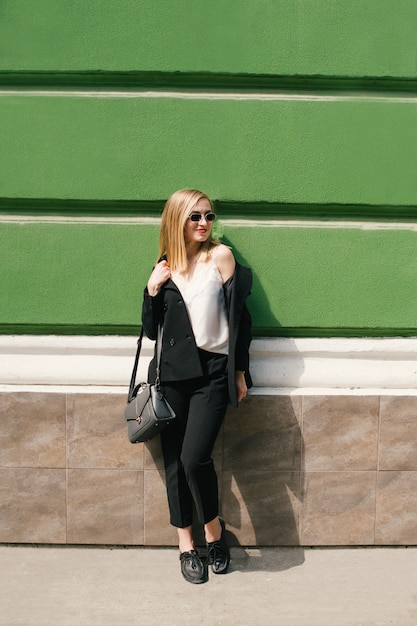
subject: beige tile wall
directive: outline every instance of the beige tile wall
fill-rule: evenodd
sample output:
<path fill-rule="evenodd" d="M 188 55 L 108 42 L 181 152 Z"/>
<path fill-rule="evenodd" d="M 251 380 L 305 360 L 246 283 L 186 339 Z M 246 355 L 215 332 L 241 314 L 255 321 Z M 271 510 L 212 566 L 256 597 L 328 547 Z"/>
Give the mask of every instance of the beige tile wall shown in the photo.
<path fill-rule="evenodd" d="M 361 396 L 263 396 L 251 395 L 239 408 L 229 410 L 214 451 L 214 457 L 219 477 L 222 512 L 227 522 L 231 542 L 249 545 L 417 545 L 417 397 Z M 133 445 L 128 442 L 123 414 L 125 395 L 112 395 L 41 393 L 2 393 L 0 399 L 0 542 L 141 545 L 176 545 L 176 531 L 169 525 L 164 482 L 163 462 L 158 438 L 145 445 Z"/>

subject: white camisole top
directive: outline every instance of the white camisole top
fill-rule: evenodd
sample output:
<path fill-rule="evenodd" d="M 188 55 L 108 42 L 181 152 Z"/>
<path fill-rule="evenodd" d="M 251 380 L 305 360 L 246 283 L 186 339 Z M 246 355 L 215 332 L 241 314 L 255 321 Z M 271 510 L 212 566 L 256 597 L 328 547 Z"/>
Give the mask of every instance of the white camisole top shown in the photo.
<path fill-rule="evenodd" d="M 222 278 L 213 257 L 206 262 L 199 264 L 191 279 L 187 280 L 177 272 L 172 272 L 172 279 L 179 290 L 184 300 L 191 323 L 197 346 L 205 351 L 222 354 L 228 354 L 228 348 L 229 332 Z"/>

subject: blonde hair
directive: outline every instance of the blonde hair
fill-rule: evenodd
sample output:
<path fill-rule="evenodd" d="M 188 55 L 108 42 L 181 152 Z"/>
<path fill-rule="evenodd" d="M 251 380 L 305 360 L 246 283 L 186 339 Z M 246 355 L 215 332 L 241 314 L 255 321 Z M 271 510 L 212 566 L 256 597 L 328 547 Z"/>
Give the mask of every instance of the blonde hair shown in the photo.
<path fill-rule="evenodd" d="M 159 238 L 159 259 L 165 255 L 172 270 L 182 271 L 187 268 L 187 258 L 184 231 L 187 220 L 200 199 L 206 199 L 210 204 L 211 210 L 214 210 L 213 203 L 207 195 L 200 191 L 193 189 L 183 189 L 175 192 L 169 197 L 164 207 L 161 219 L 161 224 Z M 201 244 L 201 253 L 209 254 L 210 250 L 221 242 L 213 239 L 211 232 L 207 241 Z"/>

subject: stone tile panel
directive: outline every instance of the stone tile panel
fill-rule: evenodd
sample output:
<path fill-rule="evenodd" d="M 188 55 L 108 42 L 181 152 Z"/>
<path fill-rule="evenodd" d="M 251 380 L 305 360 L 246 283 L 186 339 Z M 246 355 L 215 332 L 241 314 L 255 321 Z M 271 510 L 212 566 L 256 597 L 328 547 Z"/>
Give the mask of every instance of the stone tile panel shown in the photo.
<path fill-rule="evenodd" d="M 379 398 L 375 396 L 364 397 L 360 396 L 304 396 L 303 401 L 303 429 L 304 451 L 304 467 L 306 471 L 369 470 L 377 469 L 378 441 Z"/>
<path fill-rule="evenodd" d="M 111 394 L 68 394 L 68 468 L 102 468 L 143 469 L 143 462 L 144 450 L 141 444 L 130 444 L 127 435 L 127 428 L 123 413 L 126 400 L 126 396 Z"/>
<path fill-rule="evenodd" d="M 0 470 L 0 542 L 25 543 L 53 543 L 60 544 L 66 542 L 66 469 L 10 468 Z"/>
<path fill-rule="evenodd" d="M 381 397 L 381 415 L 380 436 L 379 469 L 384 470 L 417 470 L 417 397 L 413 396 L 399 396 L 397 397 Z"/>
<path fill-rule="evenodd" d="M 176 529 L 170 525 L 170 519 L 166 492 L 164 471 L 152 470 L 145 471 L 144 500 L 144 509 L 145 545 L 151 546 L 154 545 L 178 545 L 178 537 Z"/>
<path fill-rule="evenodd" d="M 399 471 L 379 471 L 378 480 L 376 519 L 376 545 L 417 545 L 417 472 Z"/>
<path fill-rule="evenodd" d="M 64 394 L 45 393 L 1 393 L 0 398 L 0 414 L 1 418 L 0 439 L 0 467 L 9 467 L 65 468 L 66 462 L 65 434 L 66 428 L 66 410 Z"/>
<path fill-rule="evenodd" d="M 224 469 L 232 471 L 245 469 L 252 470 L 276 471 L 288 470 L 292 471 L 301 469 L 301 397 L 277 396 L 254 396 L 249 397 L 243 401 L 238 409 L 229 409 L 224 428 Z"/>
<path fill-rule="evenodd" d="M 162 452 L 161 440 L 159 435 L 153 439 L 148 442 L 138 445 L 143 445 L 144 451 L 144 466 L 145 470 L 164 470 L 164 462 Z"/>
<path fill-rule="evenodd" d="M 373 545 L 376 489 L 376 472 L 306 472 L 305 485 L 300 517 L 301 535 L 301 544 L 305 546 L 316 545 Z"/>
<path fill-rule="evenodd" d="M 250 545 L 299 545 L 299 532 L 298 528 L 300 484 L 300 472 L 246 471 L 236 472 L 223 471 L 223 513 L 228 526 L 229 536 L 233 544 Z"/>
<path fill-rule="evenodd" d="M 142 545 L 144 538 L 143 525 L 144 507 L 143 484 L 143 471 L 94 469 L 71 469 L 68 473 L 68 543 L 89 544 Z"/>

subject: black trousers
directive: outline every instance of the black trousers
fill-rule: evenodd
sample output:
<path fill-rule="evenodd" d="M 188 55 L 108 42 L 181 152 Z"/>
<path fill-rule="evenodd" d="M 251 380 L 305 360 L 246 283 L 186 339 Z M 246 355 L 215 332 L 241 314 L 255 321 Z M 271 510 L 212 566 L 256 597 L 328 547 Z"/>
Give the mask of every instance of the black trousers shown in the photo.
<path fill-rule="evenodd" d="M 200 521 L 203 525 L 218 516 L 218 481 L 211 454 L 228 405 L 227 356 L 207 352 L 199 349 L 204 376 L 186 381 L 162 384 L 162 391 L 176 413 L 177 419 L 161 433 L 161 438 L 165 467 L 166 483 L 171 525 L 184 529 L 193 523 L 193 501 Z"/>

